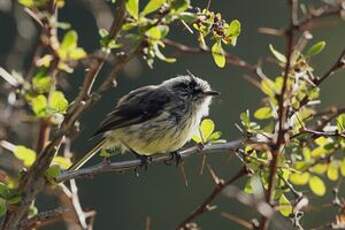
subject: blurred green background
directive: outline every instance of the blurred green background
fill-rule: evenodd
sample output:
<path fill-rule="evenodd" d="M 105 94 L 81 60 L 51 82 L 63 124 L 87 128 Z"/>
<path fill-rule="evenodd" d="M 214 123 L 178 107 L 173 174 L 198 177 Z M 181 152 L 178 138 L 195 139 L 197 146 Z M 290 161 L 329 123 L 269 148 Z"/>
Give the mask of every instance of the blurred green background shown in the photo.
<path fill-rule="evenodd" d="M 150 217 L 153 229 L 172 229 L 185 217 L 209 194 L 213 187 L 213 183 L 207 171 L 203 175 L 199 174 L 201 157 L 194 156 L 184 162 L 189 185 L 185 186 L 180 171 L 173 166 L 153 165 L 146 171 L 141 172 L 140 177 L 136 177 L 133 171 L 122 174 L 104 174 L 92 179 L 82 179 L 78 181 L 81 203 L 85 209 L 96 209 L 95 229 L 144 229 L 146 217 Z M 159 83 L 167 78 L 186 73 L 187 68 L 196 75 L 209 81 L 213 88 L 221 92 L 222 96 L 216 100 L 212 106 L 210 117 L 215 120 L 217 129 L 222 131 L 225 139 L 231 140 L 241 137 L 234 124 L 239 122 L 239 113 L 248 109 L 252 111 L 259 106 L 262 94 L 242 77 L 248 74 L 242 69 L 230 65 L 221 70 L 215 66 L 210 55 L 198 54 L 179 56 L 177 63 L 172 64 L 156 61 L 152 70 L 141 60 L 132 61 L 118 79 L 118 87 L 108 92 L 95 106 L 82 116 L 80 137 L 73 143 L 72 150 L 80 155 L 92 147 L 95 142 L 87 141 L 101 120 L 110 110 L 120 96 L 142 85 Z M 221 13 L 226 20 L 239 19 L 242 25 L 242 30 L 237 46 L 228 51 L 254 64 L 260 58 L 269 57 L 268 44 L 271 43 L 280 50 L 284 51 L 284 39 L 258 33 L 257 29 L 264 26 L 278 28 L 286 26 L 288 15 L 286 0 L 264 0 L 258 1 L 248 0 L 212 1 L 211 9 Z M 0 65 L 8 70 L 24 71 L 30 62 L 32 48 L 37 40 L 37 27 L 14 0 L 0 0 Z M 107 25 L 113 6 L 101 0 L 69 0 L 61 11 L 59 17 L 61 21 L 69 22 L 78 33 L 80 46 L 91 52 L 98 48 L 98 25 Z M 322 74 L 338 56 L 344 45 L 345 37 L 345 23 L 327 20 L 320 29 L 314 30 L 314 41 L 325 40 L 327 44 L 326 50 L 312 61 L 317 74 Z M 254 212 L 235 201 L 220 196 L 216 202 L 218 209 L 200 217 L 197 221 L 203 229 L 242 229 L 221 216 L 220 211 L 226 211 L 248 219 L 255 216 Z M 331 105 L 343 105 L 345 79 L 344 71 L 322 85 L 321 97 L 324 101 L 323 107 Z M 222 178 L 227 178 L 239 169 L 241 163 L 234 157 L 226 153 L 207 156 L 208 162 Z M 170 37 L 184 43 L 197 45 L 195 36 L 189 33 L 180 25 L 170 31 Z M 77 85 L 83 80 L 83 71 L 79 70 L 66 78 L 70 84 L 67 91 L 70 100 L 77 94 Z M 307 228 L 326 222 L 327 216 L 323 213 L 322 218 L 318 218 L 320 209 L 304 220 Z M 39 203 L 39 209 L 53 208 L 55 204 L 50 197 L 42 197 Z M 267 75 L 273 77 L 279 74 L 273 67 L 264 65 L 264 70 Z M 193 6 L 206 7 L 208 0 L 192 1 Z M 46 229 L 63 229 L 61 225 L 47 227 Z M 94 14 L 96 7 L 101 8 L 102 15 Z M 130 158 L 133 156 L 125 156 L 114 159 L 117 160 Z M 16 140 L 28 142 L 25 136 Z M 319 1 L 304 1 L 319 5 Z M 90 164 L 101 160 L 97 157 Z M 167 56 L 175 52 L 167 50 Z M 241 187 L 244 180 L 236 184 Z M 105 71 L 99 78 L 105 77 Z"/>

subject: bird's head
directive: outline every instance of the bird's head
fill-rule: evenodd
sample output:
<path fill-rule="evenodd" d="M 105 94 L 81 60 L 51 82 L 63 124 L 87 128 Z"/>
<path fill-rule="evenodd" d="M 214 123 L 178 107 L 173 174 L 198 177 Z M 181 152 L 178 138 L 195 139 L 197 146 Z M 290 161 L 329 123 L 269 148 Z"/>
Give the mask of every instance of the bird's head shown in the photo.
<path fill-rule="evenodd" d="M 188 75 L 180 76 L 167 80 L 162 83 L 162 86 L 166 87 L 170 92 L 174 94 L 178 97 L 191 102 L 196 105 L 204 104 L 202 103 L 206 102 L 210 102 L 212 97 L 220 94 L 217 92 L 212 90 L 208 82 L 199 78 L 194 76 L 193 74 L 189 73 Z"/>

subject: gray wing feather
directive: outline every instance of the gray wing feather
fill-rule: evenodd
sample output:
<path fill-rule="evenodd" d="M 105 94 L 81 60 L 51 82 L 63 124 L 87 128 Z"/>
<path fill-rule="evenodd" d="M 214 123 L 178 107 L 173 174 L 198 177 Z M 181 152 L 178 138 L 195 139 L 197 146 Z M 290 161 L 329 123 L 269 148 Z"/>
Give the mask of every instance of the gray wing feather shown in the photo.
<path fill-rule="evenodd" d="M 106 119 L 102 122 L 100 127 L 93 136 L 95 136 L 104 132 L 144 122 L 155 117 L 159 116 L 166 106 L 167 104 L 171 102 L 171 98 L 173 95 L 163 89 L 161 89 L 156 86 L 145 86 L 132 91 L 128 94 L 120 99 L 117 105 L 114 110 L 107 115 Z"/>

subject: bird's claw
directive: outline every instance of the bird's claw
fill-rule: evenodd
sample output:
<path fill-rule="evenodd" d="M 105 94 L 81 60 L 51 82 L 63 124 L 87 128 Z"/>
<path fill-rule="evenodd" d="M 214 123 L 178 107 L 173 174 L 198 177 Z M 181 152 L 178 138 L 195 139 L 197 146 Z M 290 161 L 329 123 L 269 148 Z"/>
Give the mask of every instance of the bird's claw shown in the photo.
<path fill-rule="evenodd" d="M 170 158 L 164 161 L 164 165 L 165 164 L 169 166 L 170 166 L 172 161 L 175 161 L 176 165 L 177 168 L 182 161 L 182 158 L 180 154 L 176 151 L 175 152 L 171 152 L 170 154 Z"/>
<path fill-rule="evenodd" d="M 137 159 L 141 160 L 140 161 L 140 165 L 139 166 L 135 168 L 135 173 L 138 178 L 139 174 L 139 169 L 140 169 L 144 168 L 145 172 L 148 168 L 148 165 L 151 164 L 152 160 L 152 157 L 143 155 L 136 155 Z"/>

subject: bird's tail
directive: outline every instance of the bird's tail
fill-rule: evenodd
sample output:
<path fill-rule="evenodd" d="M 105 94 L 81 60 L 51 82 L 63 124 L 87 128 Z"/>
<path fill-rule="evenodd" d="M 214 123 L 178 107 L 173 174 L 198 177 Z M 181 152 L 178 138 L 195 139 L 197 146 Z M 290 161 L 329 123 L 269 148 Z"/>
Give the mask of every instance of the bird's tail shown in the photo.
<path fill-rule="evenodd" d="M 103 139 L 93 148 L 86 154 L 77 162 L 68 169 L 74 171 L 79 169 L 80 168 L 88 161 L 101 149 L 105 142 L 105 139 Z"/>

